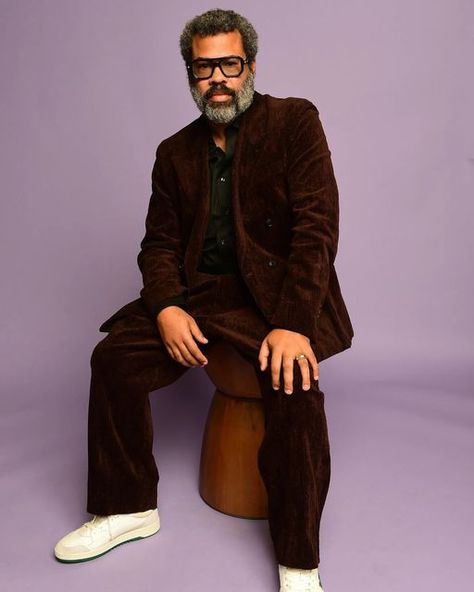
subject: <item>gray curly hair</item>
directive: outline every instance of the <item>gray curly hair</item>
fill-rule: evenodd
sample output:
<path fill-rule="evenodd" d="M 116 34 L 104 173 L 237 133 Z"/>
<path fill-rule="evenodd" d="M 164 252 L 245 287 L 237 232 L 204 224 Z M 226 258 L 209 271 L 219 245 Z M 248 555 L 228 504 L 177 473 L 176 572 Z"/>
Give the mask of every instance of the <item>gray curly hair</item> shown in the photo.
<path fill-rule="evenodd" d="M 180 37 L 180 46 L 181 54 L 186 64 L 189 64 L 192 60 L 192 43 L 193 37 L 198 36 L 205 37 L 235 31 L 239 31 L 242 37 L 243 45 L 246 56 L 249 62 L 254 62 L 258 48 L 258 36 L 252 24 L 243 16 L 231 10 L 216 9 L 212 9 L 204 13 L 195 17 L 186 23 Z"/>

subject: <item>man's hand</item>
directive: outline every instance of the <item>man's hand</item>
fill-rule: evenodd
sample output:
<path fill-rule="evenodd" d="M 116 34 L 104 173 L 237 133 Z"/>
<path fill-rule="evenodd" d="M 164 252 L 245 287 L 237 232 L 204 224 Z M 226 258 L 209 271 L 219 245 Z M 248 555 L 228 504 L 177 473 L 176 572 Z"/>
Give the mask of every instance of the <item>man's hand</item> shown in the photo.
<path fill-rule="evenodd" d="M 157 316 L 157 325 L 164 343 L 171 357 L 176 361 L 188 367 L 195 367 L 202 366 L 208 363 L 207 359 L 197 346 L 194 338 L 204 343 L 208 343 L 208 339 L 203 335 L 194 318 L 190 315 L 182 308 L 178 306 L 171 305 L 162 309 Z"/>
<path fill-rule="evenodd" d="M 263 339 L 258 358 L 262 372 L 266 369 L 268 364 L 268 358 L 271 351 L 271 371 L 273 388 L 278 389 L 280 385 L 280 378 L 281 366 L 283 366 L 284 384 L 286 394 L 292 394 L 293 390 L 293 368 L 296 356 L 301 353 L 305 354 L 306 358 L 302 358 L 297 361 L 301 370 L 303 387 L 304 391 L 310 389 L 310 364 L 312 368 L 315 381 L 319 379 L 319 375 L 318 362 L 310 345 L 310 339 L 300 333 L 283 329 L 275 328 Z"/>

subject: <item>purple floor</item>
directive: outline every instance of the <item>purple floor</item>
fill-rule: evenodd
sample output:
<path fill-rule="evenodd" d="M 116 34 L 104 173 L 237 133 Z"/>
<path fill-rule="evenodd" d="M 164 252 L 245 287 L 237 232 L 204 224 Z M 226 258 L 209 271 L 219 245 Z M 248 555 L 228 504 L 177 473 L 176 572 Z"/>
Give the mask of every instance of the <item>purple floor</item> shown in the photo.
<path fill-rule="evenodd" d="M 326 592 L 381 592 L 468 590 L 469 577 L 474 574 L 470 557 L 473 546 L 473 449 L 474 402 L 472 396 L 472 374 L 461 364 L 444 367 L 438 377 L 435 364 L 412 366 L 404 362 L 402 374 L 379 363 L 368 369 L 351 351 L 320 364 L 321 387 L 326 394 L 326 408 L 332 446 L 332 478 L 321 529 L 321 576 Z M 59 564 L 51 553 L 56 540 L 91 517 L 85 511 L 87 377 L 79 378 L 80 385 L 52 397 L 38 389 L 35 395 L 39 405 L 18 406 L 2 415 L 2 461 L 1 484 L 3 532 L 0 557 L 3 589 L 18 592 L 40 588 L 51 591 L 120 590 L 195 592 L 211 590 L 268 592 L 279 590 L 267 520 L 254 521 L 229 517 L 208 507 L 198 494 L 198 471 L 201 440 L 207 409 L 213 388 L 203 370 L 188 373 L 172 386 L 151 395 L 155 421 L 155 456 L 160 471 L 159 498 L 161 529 L 154 537 L 120 546 L 97 560 L 75 565 Z M 51 414 L 58 415 L 57 429 L 51 429 Z"/>

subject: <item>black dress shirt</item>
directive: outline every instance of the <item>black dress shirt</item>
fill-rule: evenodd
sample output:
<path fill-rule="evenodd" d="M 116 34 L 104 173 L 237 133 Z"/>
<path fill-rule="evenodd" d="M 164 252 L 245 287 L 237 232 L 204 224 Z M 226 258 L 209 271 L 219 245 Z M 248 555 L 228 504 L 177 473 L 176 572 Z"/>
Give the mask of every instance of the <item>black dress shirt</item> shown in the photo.
<path fill-rule="evenodd" d="M 204 241 L 202 254 L 197 270 L 203 272 L 213 274 L 229 273 L 236 274 L 240 273 L 236 256 L 234 232 L 231 183 L 233 155 L 240 122 L 240 116 L 226 127 L 226 152 L 215 144 L 210 129 L 209 138 L 209 174 L 211 195 L 210 212 L 209 220 Z M 187 309 L 186 296 L 178 295 L 160 301 L 155 308 L 155 318 L 161 310 L 167 306 L 174 305 Z"/>

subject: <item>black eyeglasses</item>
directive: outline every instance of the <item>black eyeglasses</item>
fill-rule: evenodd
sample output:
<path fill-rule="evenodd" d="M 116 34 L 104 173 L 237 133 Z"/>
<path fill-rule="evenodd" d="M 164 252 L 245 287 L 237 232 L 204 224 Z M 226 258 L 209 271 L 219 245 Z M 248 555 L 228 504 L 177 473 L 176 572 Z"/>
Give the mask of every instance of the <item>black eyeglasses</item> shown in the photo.
<path fill-rule="evenodd" d="M 185 66 L 195 79 L 202 80 L 208 79 L 213 76 L 215 68 L 219 67 L 223 75 L 227 77 L 237 77 L 241 75 L 244 68 L 244 65 L 249 63 L 249 59 L 244 59 L 239 56 L 225 56 L 225 57 L 209 59 L 198 58 Z"/>

